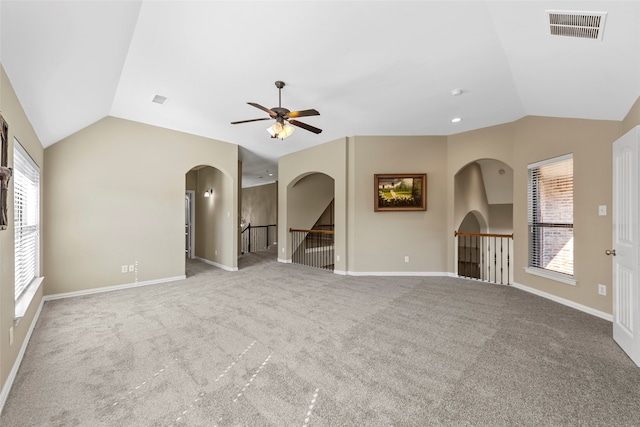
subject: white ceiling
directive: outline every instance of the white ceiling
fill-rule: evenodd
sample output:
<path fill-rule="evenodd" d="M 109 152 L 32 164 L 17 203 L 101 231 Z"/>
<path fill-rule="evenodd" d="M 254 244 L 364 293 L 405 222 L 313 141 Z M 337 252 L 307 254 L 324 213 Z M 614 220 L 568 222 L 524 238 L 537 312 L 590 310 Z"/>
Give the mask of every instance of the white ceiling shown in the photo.
<path fill-rule="evenodd" d="M 446 135 L 512 121 L 527 115 L 622 120 L 640 93 L 640 1 L 252 1 L 0 1 L 0 59 L 32 124 L 45 148 L 108 115 L 191 133 L 241 145 L 244 159 L 244 186 L 272 181 L 265 170 L 277 171 L 277 157 L 348 135 Z M 282 105 L 291 110 L 316 108 L 322 115 L 300 120 L 324 130 L 319 136 L 299 128 L 285 141 L 270 139 L 266 131 L 270 121 L 231 125 L 231 121 L 266 117 L 266 113 L 246 104 L 249 100 L 270 108 L 279 104 L 275 80 L 283 80 Z M 548 35 L 547 9 L 608 12 L 602 41 Z M 164 107 L 150 102 L 156 93 L 170 98 Z M 462 123 L 450 124 L 451 117 L 463 117 Z M 451 96 L 452 89 L 463 89 L 461 96 Z"/>

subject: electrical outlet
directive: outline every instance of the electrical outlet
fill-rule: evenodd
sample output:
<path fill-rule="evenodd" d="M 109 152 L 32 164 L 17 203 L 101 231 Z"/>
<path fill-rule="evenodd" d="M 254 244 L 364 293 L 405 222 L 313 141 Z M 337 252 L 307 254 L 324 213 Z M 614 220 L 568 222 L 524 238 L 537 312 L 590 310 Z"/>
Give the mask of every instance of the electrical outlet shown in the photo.
<path fill-rule="evenodd" d="M 282 253 L 285 253 L 285 249 L 284 246 L 282 249 Z"/>
<path fill-rule="evenodd" d="M 216 255 L 216 257 L 218 253 L 217 249 L 215 250 L 214 251 L 214 255 Z"/>
<path fill-rule="evenodd" d="M 606 296 L 606 285 L 600 284 L 598 286 L 598 293 L 601 295 Z"/>
<path fill-rule="evenodd" d="M 134 265 L 129 265 L 128 267 L 128 271 L 130 272 L 134 272 L 135 270 Z"/>
<path fill-rule="evenodd" d="M 605 205 L 600 205 L 598 211 L 600 216 L 606 216 L 607 214 L 607 206 Z"/>
<path fill-rule="evenodd" d="M 340 259 L 340 255 L 336 255 L 336 261 L 338 261 L 339 263 Z"/>
<path fill-rule="evenodd" d="M 12 327 L 10 327 L 9 332 L 9 346 L 12 346 L 14 339 L 14 328 Z"/>
<path fill-rule="evenodd" d="M 122 273 L 127 273 L 128 269 L 127 265 L 122 265 L 121 270 Z"/>
<path fill-rule="evenodd" d="M 404 258 L 404 262 L 407 263 L 409 263 L 409 256 L 405 256 Z"/>

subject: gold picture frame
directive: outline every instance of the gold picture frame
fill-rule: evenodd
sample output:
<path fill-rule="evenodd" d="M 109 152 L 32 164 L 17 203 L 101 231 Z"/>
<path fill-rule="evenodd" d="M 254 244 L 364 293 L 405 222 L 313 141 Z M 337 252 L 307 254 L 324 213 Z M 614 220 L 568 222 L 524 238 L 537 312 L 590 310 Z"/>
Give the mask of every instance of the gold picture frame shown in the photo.
<path fill-rule="evenodd" d="M 427 210 L 426 199 L 427 173 L 418 173 L 416 174 L 374 174 L 374 211 L 423 211 Z"/>
<path fill-rule="evenodd" d="M 7 198 L 9 183 L 12 173 L 12 169 L 8 167 L 8 124 L 0 114 L 0 230 L 6 230 L 8 225 L 7 216 Z"/>

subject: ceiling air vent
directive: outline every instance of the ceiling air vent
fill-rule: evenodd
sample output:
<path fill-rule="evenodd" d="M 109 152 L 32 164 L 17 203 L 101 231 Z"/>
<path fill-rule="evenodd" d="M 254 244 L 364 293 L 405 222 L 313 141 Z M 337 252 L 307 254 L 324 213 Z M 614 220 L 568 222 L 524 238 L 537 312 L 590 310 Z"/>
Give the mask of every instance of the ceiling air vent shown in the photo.
<path fill-rule="evenodd" d="M 602 40 L 605 20 L 607 12 L 586 12 L 574 11 L 546 10 L 549 16 L 550 34 L 553 35 L 573 37 L 591 39 Z"/>
<path fill-rule="evenodd" d="M 153 99 L 152 100 L 153 103 L 158 103 L 156 104 L 164 105 L 166 102 L 168 98 L 164 96 L 159 95 L 155 95 Z"/>

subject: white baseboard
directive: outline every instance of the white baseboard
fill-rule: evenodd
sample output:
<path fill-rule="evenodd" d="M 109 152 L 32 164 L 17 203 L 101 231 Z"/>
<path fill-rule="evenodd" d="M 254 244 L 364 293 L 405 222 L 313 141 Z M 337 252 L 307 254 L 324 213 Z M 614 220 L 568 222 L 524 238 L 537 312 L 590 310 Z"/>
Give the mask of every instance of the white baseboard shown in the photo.
<path fill-rule="evenodd" d="M 238 271 L 238 267 L 229 267 L 201 257 L 195 257 L 195 259 L 197 259 L 205 263 L 219 268 L 227 271 L 231 271 L 233 272 Z"/>
<path fill-rule="evenodd" d="M 41 313 L 45 301 L 43 297 L 41 300 L 35 315 L 28 330 L 19 352 L 12 368 L 0 393 L 0 414 L 1 414 L 9 394 L 28 345 L 33 331 Z"/>
<path fill-rule="evenodd" d="M 144 281 L 127 284 L 104 287 L 90 289 L 86 290 L 63 293 L 48 295 L 42 299 L 46 301 L 81 296 L 88 295 L 119 290 L 164 283 L 177 281 L 186 279 L 185 275 L 180 276 Z"/>
<path fill-rule="evenodd" d="M 561 297 L 520 284 L 514 282 L 510 284 L 513 287 L 536 295 L 553 301 L 603 319 L 613 322 L 613 317 L 612 315 L 572 301 L 566 299 Z"/>
<path fill-rule="evenodd" d="M 449 277 L 457 277 L 457 276 L 447 272 L 363 272 L 347 271 L 345 275 L 356 276 L 378 276 L 417 277 L 440 277 L 444 276 Z"/>
<path fill-rule="evenodd" d="M 292 263 L 292 260 L 290 259 L 284 259 L 278 258 L 277 261 L 281 263 L 288 263 L 286 264 Z"/>
<path fill-rule="evenodd" d="M 347 271 L 341 270 L 335 270 L 334 268 L 333 272 L 334 274 L 341 275 L 345 275 L 345 276 L 347 275 Z"/>

